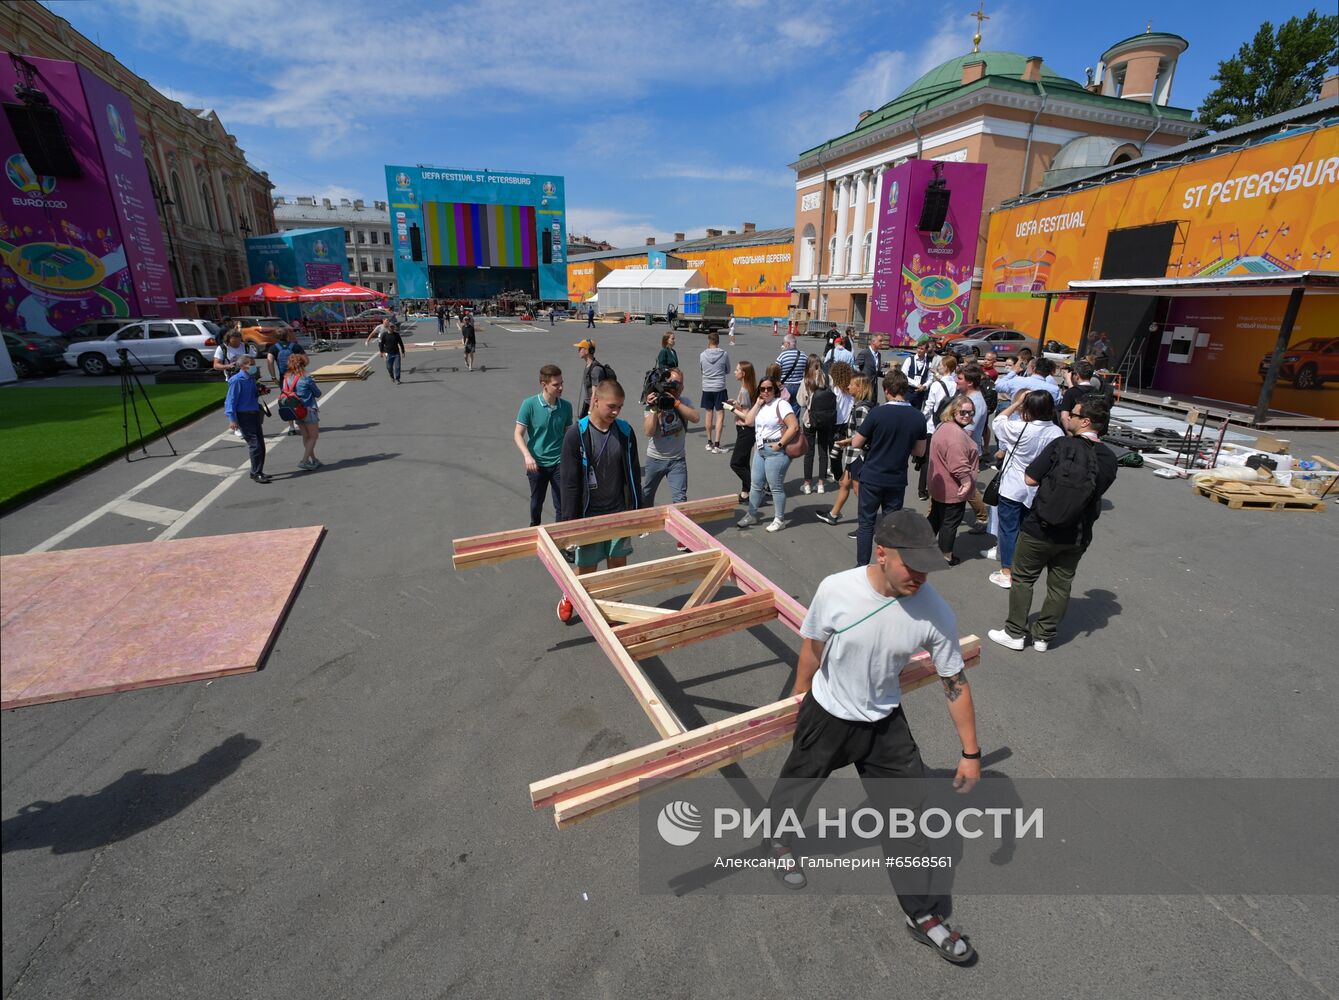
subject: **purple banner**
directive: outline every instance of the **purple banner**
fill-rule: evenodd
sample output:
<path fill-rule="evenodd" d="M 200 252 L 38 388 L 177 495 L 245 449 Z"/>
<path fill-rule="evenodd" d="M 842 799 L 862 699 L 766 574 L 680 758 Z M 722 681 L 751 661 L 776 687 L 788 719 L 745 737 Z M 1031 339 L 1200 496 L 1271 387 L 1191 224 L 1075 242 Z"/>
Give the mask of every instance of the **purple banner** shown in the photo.
<path fill-rule="evenodd" d="M 876 247 L 870 322 L 870 332 L 887 333 L 893 346 L 914 343 L 924 337 L 952 332 L 962 326 L 969 303 L 980 226 L 986 171 L 985 164 L 912 160 L 884 172 Z M 936 232 L 921 232 L 916 229 L 925 195 L 937 173 L 941 173 L 951 196 L 945 224 Z"/>
<path fill-rule="evenodd" d="M 146 316 L 172 316 L 178 314 L 169 266 L 146 164 L 129 99 L 81 66 L 79 72 L 105 169 L 109 194 L 120 224 L 124 248 L 138 300 L 139 314 Z"/>
<path fill-rule="evenodd" d="M 143 260 L 123 236 L 123 218 L 114 201 L 95 123 L 101 117 L 107 137 L 125 135 L 121 145 L 134 155 L 127 158 L 110 149 L 106 162 L 125 161 L 138 167 L 140 182 L 130 184 L 129 195 L 140 200 L 148 190 L 147 174 L 128 100 L 103 85 L 98 94 L 111 93 L 120 101 L 99 100 L 99 115 L 90 114 L 79 68 L 72 62 L 34 58 L 26 61 L 35 67 L 32 83 L 58 112 L 83 175 L 74 179 L 37 175 L 22 152 L 7 119 L 0 115 L 0 150 L 5 151 L 6 196 L 0 207 L 0 324 L 17 330 L 58 336 L 93 318 L 178 314 L 169 281 L 165 300 L 156 290 L 152 302 L 166 304 L 152 309 L 141 300 L 132 262 Z M 11 59 L 0 60 L 0 91 L 9 96 L 20 78 Z M 158 239 L 152 199 L 147 198 L 145 212 L 153 243 Z M 108 122 L 107 105 L 117 106 L 120 125 L 115 131 Z M 129 173 L 117 162 L 116 174 Z M 123 204 L 125 213 L 135 211 L 129 203 Z"/>

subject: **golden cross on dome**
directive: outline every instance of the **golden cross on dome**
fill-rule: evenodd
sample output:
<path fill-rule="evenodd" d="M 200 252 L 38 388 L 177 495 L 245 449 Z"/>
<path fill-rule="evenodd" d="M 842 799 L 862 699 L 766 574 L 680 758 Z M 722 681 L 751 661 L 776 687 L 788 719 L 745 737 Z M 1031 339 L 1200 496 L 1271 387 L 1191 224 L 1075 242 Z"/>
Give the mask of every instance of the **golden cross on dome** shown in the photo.
<path fill-rule="evenodd" d="M 991 16 L 983 14 L 984 0 L 980 0 L 977 11 L 969 15 L 978 21 L 977 29 L 973 37 L 974 46 L 973 53 L 979 52 L 979 47 L 982 40 L 981 28 L 984 21 L 990 19 Z"/>

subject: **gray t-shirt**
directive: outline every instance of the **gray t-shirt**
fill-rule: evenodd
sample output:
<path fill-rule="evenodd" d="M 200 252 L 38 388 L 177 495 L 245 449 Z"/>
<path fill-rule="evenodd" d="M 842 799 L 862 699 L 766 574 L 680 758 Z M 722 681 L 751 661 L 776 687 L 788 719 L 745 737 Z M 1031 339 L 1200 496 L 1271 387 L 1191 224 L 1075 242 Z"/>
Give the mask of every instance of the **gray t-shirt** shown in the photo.
<path fill-rule="evenodd" d="M 607 432 L 601 431 L 591 422 L 588 426 L 590 445 L 588 475 L 593 477 L 590 486 L 590 498 L 586 516 L 619 512 L 625 510 L 626 471 L 624 457 L 623 441 L 613 425 Z"/>
<path fill-rule="evenodd" d="M 701 353 L 700 360 L 702 375 L 702 388 L 704 392 L 725 390 L 726 386 L 726 378 L 732 368 L 728 352 L 718 347 L 709 347 Z"/>
<path fill-rule="evenodd" d="M 812 683 L 813 698 L 830 714 L 849 721 L 874 722 L 889 716 L 900 703 L 900 673 L 916 652 L 927 649 L 940 677 L 954 676 L 964 669 L 954 612 L 928 582 L 922 585 L 917 594 L 893 600 L 877 592 L 868 580 L 865 566 L 827 576 L 820 584 L 799 632 L 804 638 L 827 641 L 821 666 Z"/>
<path fill-rule="evenodd" d="M 677 411 L 672 410 L 658 413 L 656 431 L 648 439 L 647 458 L 667 461 L 679 459 L 685 455 L 686 433 L 686 426 Z M 686 396 L 681 394 L 679 400 L 686 406 L 693 407 L 692 401 Z"/>

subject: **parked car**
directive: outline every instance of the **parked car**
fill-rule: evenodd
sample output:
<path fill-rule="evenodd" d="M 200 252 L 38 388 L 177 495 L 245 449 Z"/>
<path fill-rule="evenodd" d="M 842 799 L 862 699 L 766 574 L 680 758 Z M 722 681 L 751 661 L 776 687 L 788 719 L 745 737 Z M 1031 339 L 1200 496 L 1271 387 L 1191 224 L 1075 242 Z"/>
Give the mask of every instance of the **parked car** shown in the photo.
<path fill-rule="evenodd" d="M 127 325 L 132 323 L 145 321 L 145 317 L 108 317 L 88 321 L 72 329 L 63 335 L 67 345 L 82 341 L 93 340 L 103 340 Z"/>
<path fill-rule="evenodd" d="M 278 317 L 270 316 L 257 317 L 253 316 L 238 317 L 241 324 L 241 331 L 244 342 L 257 345 L 261 350 L 277 342 L 292 325 L 290 321 Z"/>
<path fill-rule="evenodd" d="M 951 341 L 946 345 L 946 349 L 960 357 L 969 356 L 983 356 L 986 352 L 993 351 L 1000 357 L 1012 357 L 1022 348 L 1030 345 L 1037 339 L 1033 336 L 1013 330 L 995 328 L 979 334 Z"/>
<path fill-rule="evenodd" d="M 1326 381 L 1339 380 L 1339 337 L 1305 339 L 1288 347 L 1280 362 L 1279 378 L 1291 380 L 1293 387 L 1300 389 L 1321 389 Z M 1272 352 L 1263 356 L 1257 373 L 1264 379 L 1272 359 Z"/>
<path fill-rule="evenodd" d="M 64 354 L 64 361 L 81 369 L 88 375 L 105 375 L 120 368 L 119 348 L 129 351 L 128 360 L 133 366 L 176 366 L 186 371 L 201 371 L 210 367 L 212 354 L 220 341 L 221 330 L 213 321 L 194 319 L 169 320 L 147 320 L 126 325 L 107 338 L 99 341 L 84 341 L 71 345 Z"/>
<path fill-rule="evenodd" d="M 931 338 L 933 343 L 937 350 L 943 350 L 949 343 L 958 340 L 974 337 L 999 328 L 988 325 L 975 325 L 964 327 L 952 332 L 941 334 Z"/>
<path fill-rule="evenodd" d="M 22 378 L 49 371 L 58 371 L 64 367 L 62 346 L 54 339 L 48 337 L 4 331 L 4 342 L 17 377 Z"/>

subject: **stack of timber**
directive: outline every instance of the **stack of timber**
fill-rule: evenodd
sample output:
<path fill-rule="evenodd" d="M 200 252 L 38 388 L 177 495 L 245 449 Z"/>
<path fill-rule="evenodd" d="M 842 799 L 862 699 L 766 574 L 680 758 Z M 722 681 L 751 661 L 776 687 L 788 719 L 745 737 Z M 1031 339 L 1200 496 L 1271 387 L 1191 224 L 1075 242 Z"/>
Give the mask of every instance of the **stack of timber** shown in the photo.
<path fill-rule="evenodd" d="M 1322 511 L 1326 509 L 1326 503 L 1313 494 L 1303 490 L 1267 482 L 1256 483 L 1200 477 L 1194 485 L 1195 492 L 1201 496 L 1207 497 L 1232 509 Z"/>
<path fill-rule="evenodd" d="M 332 382 L 362 380 L 367 378 L 371 370 L 371 361 L 358 362 L 338 363 L 326 365 L 310 373 L 315 382 Z"/>

